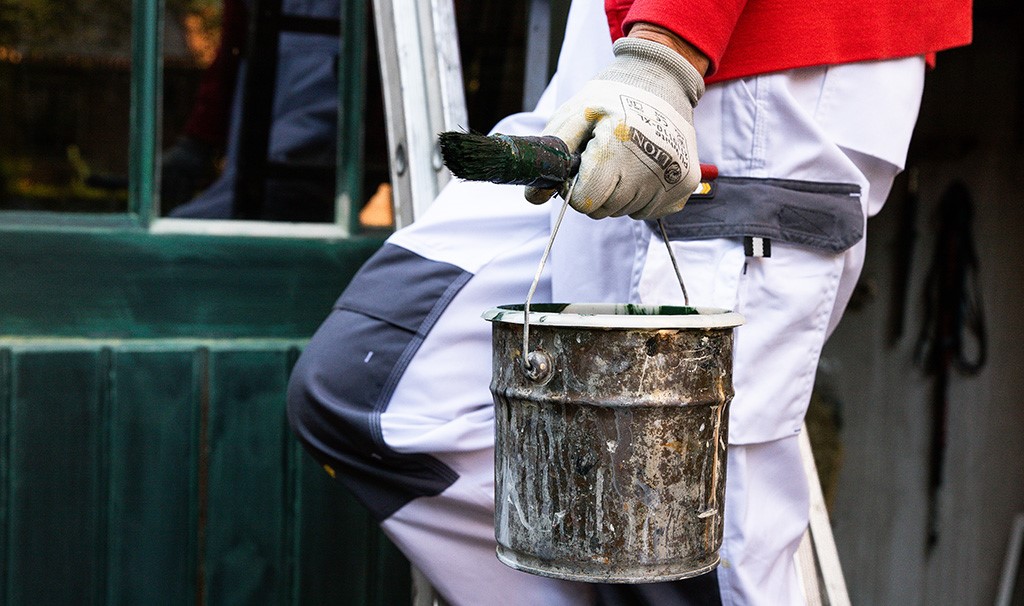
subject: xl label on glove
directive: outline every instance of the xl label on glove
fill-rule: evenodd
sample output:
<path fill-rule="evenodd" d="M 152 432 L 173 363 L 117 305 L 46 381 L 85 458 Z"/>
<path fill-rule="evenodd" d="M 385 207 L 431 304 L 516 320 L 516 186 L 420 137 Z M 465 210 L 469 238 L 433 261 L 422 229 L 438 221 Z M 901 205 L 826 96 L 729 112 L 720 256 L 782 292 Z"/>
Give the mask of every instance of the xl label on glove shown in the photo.
<path fill-rule="evenodd" d="M 621 97 L 625 118 L 624 123 L 628 130 L 628 140 L 636 148 L 631 150 L 659 179 L 666 191 L 670 191 L 679 184 L 689 168 L 689 155 L 684 133 L 667 116 L 652 106 L 636 98 L 623 95 Z"/>

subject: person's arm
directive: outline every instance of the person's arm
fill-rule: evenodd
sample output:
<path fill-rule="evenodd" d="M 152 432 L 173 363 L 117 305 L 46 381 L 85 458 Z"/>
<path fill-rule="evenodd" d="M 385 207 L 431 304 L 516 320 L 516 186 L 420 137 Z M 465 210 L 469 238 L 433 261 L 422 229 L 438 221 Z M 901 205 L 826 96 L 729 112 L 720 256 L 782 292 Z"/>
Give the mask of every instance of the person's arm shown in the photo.
<path fill-rule="evenodd" d="M 693 110 L 704 91 L 703 74 L 709 64 L 702 52 L 661 26 L 635 25 L 627 37 L 618 39 L 613 46 L 614 60 L 576 95 L 555 111 L 543 133 L 561 138 L 571 151 L 580 153 L 579 170 L 572 189 L 568 190 L 569 204 L 576 210 L 593 218 L 629 216 L 635 219 L 655 219 L 681 210 L 701 178 L 693 120 Z M 527 200 L 536 204 L 546 202 L 555 190 L 527 187 L 525 194 Z"/>
<path fill-rule="evenodd" d="M 647 23 L 634 23 L 629 31 L 628 37 L 644 39 L 660 43 L 674 50 L 685 58 L 703 77 L 706 73 L 711 62 L 704 53 L 678 35 L 667 29 L 658 25 Z"/>
<path fill-rule="evenodd" d="M 741 16 L 746 8 L 747 0 L 634 0 L 627 2 L 619 0 L 625 10 L 619 13 L 621 20 L 621 33 L 633 36 L 635 28 L 659 28 L 661 32 L 677 38 L 705 57 L 709 61 L 704 76 L 710 76 L 715 72 Z M 613 39 L 619 35 L 613 31 Z"/>

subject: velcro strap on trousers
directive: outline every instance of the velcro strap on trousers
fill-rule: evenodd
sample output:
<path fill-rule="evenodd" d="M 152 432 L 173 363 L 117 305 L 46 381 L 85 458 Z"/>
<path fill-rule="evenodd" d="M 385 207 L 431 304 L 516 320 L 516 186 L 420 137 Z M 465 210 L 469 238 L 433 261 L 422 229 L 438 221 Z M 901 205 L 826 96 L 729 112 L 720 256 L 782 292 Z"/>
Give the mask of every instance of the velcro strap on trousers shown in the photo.
<path fill-rule="evenodd" d="M 714 193 L 707 197 L 692 197 L 684 209 L 663 219 L 669 240 L 683 240 L 737 237 L 755 237 L 837 253 L 847 250 L 864 236 L 864 216 L 860 201 L 860 187 L 855 184 L 827 183 L 791 180 L 731 177 L 719 177 L 715 182 Z"/>

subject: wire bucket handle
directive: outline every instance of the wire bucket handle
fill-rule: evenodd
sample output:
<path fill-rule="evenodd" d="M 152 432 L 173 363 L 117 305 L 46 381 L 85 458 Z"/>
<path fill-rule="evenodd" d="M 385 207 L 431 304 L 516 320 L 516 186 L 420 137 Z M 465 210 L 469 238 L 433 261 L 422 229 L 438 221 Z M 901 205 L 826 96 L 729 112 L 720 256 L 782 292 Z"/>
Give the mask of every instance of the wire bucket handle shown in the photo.
<path fill-rule="evenodd" d="M 529 330 L 530 306 L 559 228 L 568 207 L 572 192 L 578 179 L 574 179 L 567 192 L 562 196 L 564 200 L 548 241 L 541 258 L 533 281 L 527 295 L 524 306 L 523 340 L 522 353 L 522 369 L 527 378 L 536 383 L 545 383 L 553 373 L 553 362 L 550 354 L 541 349 L 531 350 L 529 346 Z M 666 246 L 673 268 L 683 295 L 684 305 L 689 306 L 689 300 L 686 288 L 673 250 L 663 222 L 660 218 L 656 221 Z"/>

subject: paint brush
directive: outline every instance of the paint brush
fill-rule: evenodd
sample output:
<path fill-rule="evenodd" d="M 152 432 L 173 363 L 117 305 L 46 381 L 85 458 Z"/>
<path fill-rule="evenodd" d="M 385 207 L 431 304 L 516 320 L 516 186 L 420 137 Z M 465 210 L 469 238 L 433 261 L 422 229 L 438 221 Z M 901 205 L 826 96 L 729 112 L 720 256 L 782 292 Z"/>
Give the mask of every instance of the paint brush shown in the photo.
<path fill-rule="evenodd" d="M 580 155 L 571 151 L 563 140 L 553 135 L 533 136 L 520 136 L 500 134 L 489 135 L 467 132 L 448 131 L 439 134 L 439 143 L 444 163 L 456 177 L 466 180 L 530 186 L 547 189 L 559 189 L 579 171 Z M 701 164 L 701 179 L 705 182 L 715 179 L 718 172 L 716 166 Z"/>
<path fill-rule="evenodd" d="M 439 134 L 441 153 L 445 164 L 455 176 L 466 180 L 532 186 L 542 188 L 559 188 L 578 171 L 580 159 L 579 154 L 571 153 L 566 143 L 556 136 L 519 136 L 496 134 L 487 136 L 476 133 L 450 131 Z"/>

